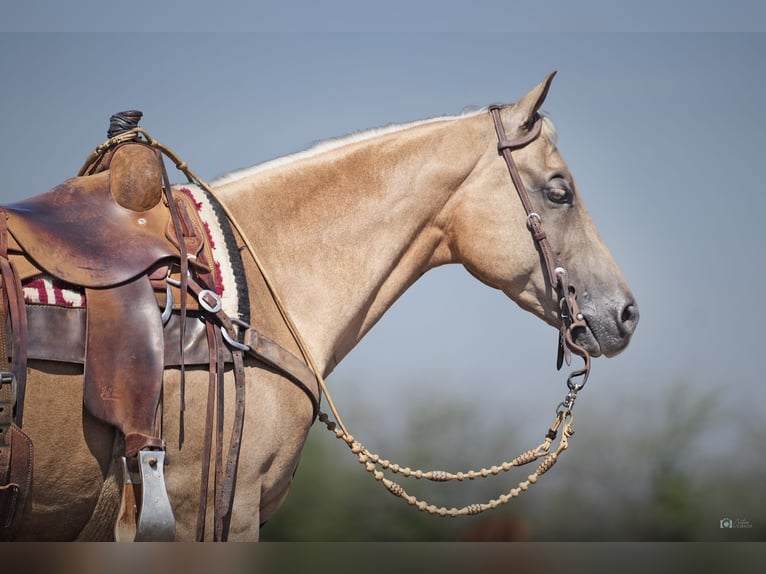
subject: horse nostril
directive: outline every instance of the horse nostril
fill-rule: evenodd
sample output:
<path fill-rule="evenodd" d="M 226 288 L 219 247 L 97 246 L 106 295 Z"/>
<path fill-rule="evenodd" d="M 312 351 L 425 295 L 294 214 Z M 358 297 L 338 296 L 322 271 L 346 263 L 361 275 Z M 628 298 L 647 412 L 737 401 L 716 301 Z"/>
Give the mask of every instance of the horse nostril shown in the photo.
<path fill-rule="evenodd" d="M 639 319 L 639 313 L 638 306 L 634 303 L 629 303 L 622 310 L 620 318 L 623 328 L 627 334 L 632 334 L 636 327 Z"/>

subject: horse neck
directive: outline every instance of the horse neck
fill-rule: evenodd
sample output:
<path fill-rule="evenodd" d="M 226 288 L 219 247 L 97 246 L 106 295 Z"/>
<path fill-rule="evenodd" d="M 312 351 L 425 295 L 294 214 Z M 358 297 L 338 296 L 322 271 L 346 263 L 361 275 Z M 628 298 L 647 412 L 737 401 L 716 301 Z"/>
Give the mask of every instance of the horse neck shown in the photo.
<path fill-rule="evenodd" d="M 427 270 L 452 260 L 445 232 L 449 200 L 475 166 L 487 146 L 485 138 L 477 144 L 478 134 L 470 118 L 449 119 L 427 122 L 366 138 L 352 137 L 333 146 L 255 167 L 216 186 L 217 195 L 237 218 L 244 233 L 253 244 L 281 299 L 324 374 L 328 374 L 411 284 Z"/>

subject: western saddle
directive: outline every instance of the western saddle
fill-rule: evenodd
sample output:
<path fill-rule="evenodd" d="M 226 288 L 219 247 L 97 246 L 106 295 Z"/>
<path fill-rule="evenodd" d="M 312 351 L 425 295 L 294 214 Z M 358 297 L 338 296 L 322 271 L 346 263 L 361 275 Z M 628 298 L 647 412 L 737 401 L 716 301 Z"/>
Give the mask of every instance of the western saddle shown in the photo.
<path fill-rule="evenodd" d="M 112 115 L 107 141 L 93 152 L 77 175 L 44 194 L 0 208 L 0 326 L 0 377 L 0 540 L 13 539 L 18 531 L 33 482 L 33 443 L 22 429 L 27 358 L 83 363 L 83 403 L 90 413 L 118 429 L 124 439 L 122 506 L 115 527 L 115 540 L 172 540 L 175 535 L 175 520 L 164 482 L 165 443 L 160 430 L 162 376 L 166 366 L 180 366 L 183 410 L 184 367 L 188 365 L 209 364 L 211 395 L 221 396 L 224 364 L 234 364 L 236 394 L 234 424 L 226 462 L 216 457 L 214 539 L 226 540 L 244 416 L 244 353 L 281 370 L 306 392 L 318 412 L 319 392 L 314 375 L 305 363 L 248 325 L 247 310 L 231 318 L 223 308 L 217 288 L 211 244 L 192 197 L 171 187 L 162 156 L 169 151 L 137 126 L 143 113 L 133 110 Z M 25 303 L 22 282 L 44 274 L 84 292 L 85 310 Z M 202 477 L 208 477 L 214 413 L 209 403 Z M 204 539 L 207 480 L 202 480 L 196 538 Z"/>

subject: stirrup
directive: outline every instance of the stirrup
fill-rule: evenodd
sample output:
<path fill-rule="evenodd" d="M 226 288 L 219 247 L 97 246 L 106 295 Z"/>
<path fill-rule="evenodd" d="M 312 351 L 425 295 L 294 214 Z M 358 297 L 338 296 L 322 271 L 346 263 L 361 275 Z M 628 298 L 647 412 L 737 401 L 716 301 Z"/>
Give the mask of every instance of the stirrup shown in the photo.
<path fill-rule="evenodd" d="M 123 496 L 119 514 L 115 529 L 115 540 L 119 542 L 140 541 L 165 542 L 174 540 L 176 527 L 175 519 L 166 489 L 164 474 L 165 452 L 161 450 L 141 450 L 137 456 L 137 471 L 132 471 L 131 466 L 126 458 L 122 456 L 124 481 Z M 140 509 L 138 507 L 134 489 L 136 484 L 141 484 Z"/>

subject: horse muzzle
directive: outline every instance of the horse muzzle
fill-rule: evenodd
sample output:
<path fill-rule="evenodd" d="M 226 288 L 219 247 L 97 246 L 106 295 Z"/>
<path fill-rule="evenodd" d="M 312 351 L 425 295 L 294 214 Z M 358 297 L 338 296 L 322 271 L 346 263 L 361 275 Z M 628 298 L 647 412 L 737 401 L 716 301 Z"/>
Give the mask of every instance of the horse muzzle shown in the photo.
<path fill-rule="evenodd" d="M 628 346 L 639 321 L 639 311 L 638 306 L 632 298 L 628 298 L 623 302 L 608 305 L 599 309 L 591 303 L 583 305 L 582 310 L 588 328 L 576 329 L 573 335 L 573 340 L 579 345 L 586 349 L 591 356 L 596 357 L 602 355 L 609 357 L 616 356 Z"/>

